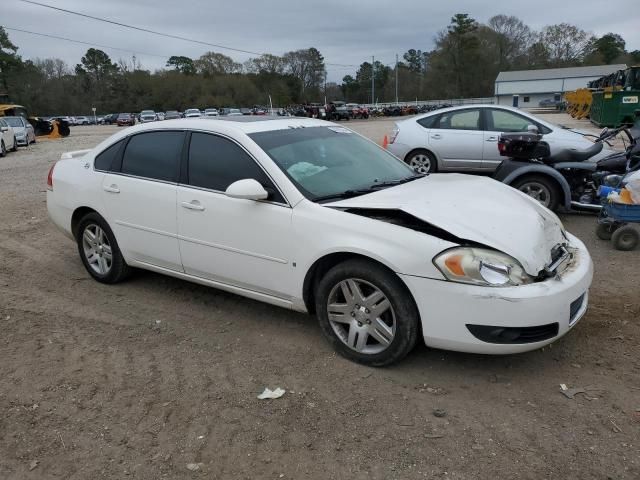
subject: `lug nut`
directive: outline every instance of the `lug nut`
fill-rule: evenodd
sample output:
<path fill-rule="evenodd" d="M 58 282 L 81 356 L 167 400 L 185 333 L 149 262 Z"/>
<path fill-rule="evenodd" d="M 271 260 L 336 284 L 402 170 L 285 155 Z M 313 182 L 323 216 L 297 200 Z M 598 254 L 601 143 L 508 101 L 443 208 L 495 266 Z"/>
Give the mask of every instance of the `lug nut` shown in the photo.
<path fill-rule="evenodd" d="M 358 326 L 361 327 L 363 326 L 362 322 L 358 322 Z"/>

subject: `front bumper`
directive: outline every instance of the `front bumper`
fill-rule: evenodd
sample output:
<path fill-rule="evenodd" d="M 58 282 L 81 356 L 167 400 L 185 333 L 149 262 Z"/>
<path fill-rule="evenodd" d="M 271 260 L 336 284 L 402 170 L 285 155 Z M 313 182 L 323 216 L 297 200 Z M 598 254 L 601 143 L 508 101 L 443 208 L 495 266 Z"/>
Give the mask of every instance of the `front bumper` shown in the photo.
<path fill-rule="evenodd" d="M 588 303 L 588 291 L 593 275 L 593 264 L 584 243 L 569 234 L 570 244 L 576 251 L 571 265 L 560 275 L 542 282 L 514 287 L 483 287 L 405 275 L 400 275 L 410 290 L 417 304 L 422 322 L 424 341 L 430 347 L 473 353 L 492 354 L 511 354 L 537 349 L 551 343 L 564 335 L 575 326 L 586 312 Z M 542 327 L 558 323 L 557 334 L 544 340 L 530 343 L 492 343 L 481 340 L 472 334 L 467 325 L 517 328 Z M 575 304 L 583 296 L 583 300 Z"/>

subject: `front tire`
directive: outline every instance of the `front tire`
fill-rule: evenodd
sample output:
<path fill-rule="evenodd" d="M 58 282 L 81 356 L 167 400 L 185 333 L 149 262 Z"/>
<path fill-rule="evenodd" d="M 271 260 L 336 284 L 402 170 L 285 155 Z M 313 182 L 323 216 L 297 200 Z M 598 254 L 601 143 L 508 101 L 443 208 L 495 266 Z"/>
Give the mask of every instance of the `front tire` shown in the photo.
<path fill-rule="evenodd" d="M 634 250 L 640 242 L 640 234 L 632 225 L 625 225 L 615 231 L 612 236 L 612 243 L 617 250 L 626 251 Z"/>
<path fill-rule="evenodd" d="M 417 150 L 412 152 L 406 157 L 405 161 L 417 174 L 427 174 L 437 172 L 437 162 L 434 154 L 426 150 Z"/>
<path fill-rule="evenodd" d="M 529 175 L 515 181 L 511 186 L 531 197 L 550 210 L 555 211 L 559 205 L 560 195 L 557 185 L 553 180 L 543 175 Z"/>
<path fill-rule="evenodd" d="M 0 158 L 5 157 L 7 154 L 6 145 L 5 147 L 4 141 L 0 141 Z"/>
<path fill-rule="evenodd" d="M 14 136 L 14 140 L 13 147 L 11 150 L 12 152 L 16 152 L 18 149 L 18 145 L 17 140 Z"/>
<path fill-rule="evenodd" d="M 317 285 L 316 310 L 319 323 L 324 334 L 336 351 L 348 359 L 367 365 L 377 367 L 392 364 L 404 358 L 414 347 L 418 337 L 419 314 L 416 306 L 407 288 L 394 273 L 379 265 L 366 260 L 354 259 L 337 265 L 327 272 Z"/>
<path fill-rule="evenodd" d="M 131 268 L 126 264 L 113 233 L 106 221 L 96 213 L 89 213 L 80 221 L 77 231 L 76 239 L 81 260 L 89 274 L 96 280 L 102 283 L 111 284 L 120 282 L 130 274 Z"/>

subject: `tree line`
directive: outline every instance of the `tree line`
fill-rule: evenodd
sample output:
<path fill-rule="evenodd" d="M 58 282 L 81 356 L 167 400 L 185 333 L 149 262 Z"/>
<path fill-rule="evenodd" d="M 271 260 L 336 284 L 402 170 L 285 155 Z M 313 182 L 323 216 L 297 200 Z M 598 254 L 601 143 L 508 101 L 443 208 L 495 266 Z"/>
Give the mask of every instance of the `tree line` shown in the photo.
<path fill-rule="evenodd" d="M 180 55 L 171 56 L 163 69 L 150 72 L 135 57 L 114 61 L 102 50 L 91 47 L 73 68 L 60 59 L 22 59 L 5 30 L 0 26 L 0 94 L 40 115 L 65 114 L 87 114 L 92 106 L 102 113 L 128 111 L 135 112 L 148 108 L 162 111 L 192 107 L 269 105 L 269 95 L 274 106 L 341 100 L 368 104 L 372 99 L 372 74 L 377 102 L 393 102 L 396 98 L 396 77 L 398 81 L 398 100 L 404 101 L 492 96 L 495 78 L 500 71 L 624 63 L 640 64 L 640 50 L 627 51 L 625 40 L 618 34 L 610 32 L 598 38 L 573 25 L 562 23 L 535 31 L 515 16 L 495 15 L 484 25 L 466 14 L 455 14 L 446 28 L 436 34 L 433 50 L 408 49 L 397 64 L 363 62 L 354 74 L 344 76 L 341 83 L 326 82 L 327 74 L 324 56 L 314 47 L 277 55 L 265 54 L 240 63 L 222 53 L 208 52 L 195 59 Z"/>

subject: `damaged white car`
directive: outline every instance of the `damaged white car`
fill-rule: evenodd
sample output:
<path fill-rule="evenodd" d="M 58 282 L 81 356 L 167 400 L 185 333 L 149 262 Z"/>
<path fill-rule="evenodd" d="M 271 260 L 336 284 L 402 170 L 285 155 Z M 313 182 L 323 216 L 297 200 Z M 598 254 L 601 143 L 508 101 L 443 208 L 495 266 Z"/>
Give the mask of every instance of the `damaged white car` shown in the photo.
<path fill-rule="evenodd" d="M 49 172 L 47 202 L 51 219 L 77 244 L 81 260 L 91 276 L 104 284 L 122 281 L 134 267 L 155 271 L 295 310 L 315 313 L 326 337 L 341 354 L 353 360 L 375 366 L 387 365 L 404 357 L 421 337 L 428 346 L 466 352 L 505 354 L 537 349 L 565 335 L 586 312 L 592 273 L 591 257 L 582 242 L 564 230 L 559 218 L 525 195 L 492 179 L 455 174 L 420 176 L 385 150 L 342 126 L 319 120 L 294 118 L 230 117 L 224 120 L 194 119 L 143 124 L 123 130 L 89 151 L 65 153 Z"/>

